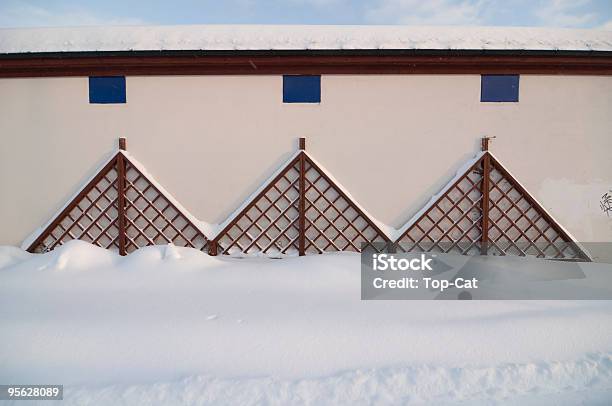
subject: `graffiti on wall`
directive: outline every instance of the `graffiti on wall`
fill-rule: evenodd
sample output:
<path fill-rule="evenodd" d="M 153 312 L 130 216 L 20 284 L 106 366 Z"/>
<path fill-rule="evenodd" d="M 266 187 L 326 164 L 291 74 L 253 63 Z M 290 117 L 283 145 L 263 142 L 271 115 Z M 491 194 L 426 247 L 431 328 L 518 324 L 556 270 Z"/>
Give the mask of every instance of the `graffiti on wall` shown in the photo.
<path fill-rule="evenodd" d="M 612 189 L 611 189 L 603 195 L 602 196 L 600 203 L 601 210 L 609 217 L 612 215 Z"/>

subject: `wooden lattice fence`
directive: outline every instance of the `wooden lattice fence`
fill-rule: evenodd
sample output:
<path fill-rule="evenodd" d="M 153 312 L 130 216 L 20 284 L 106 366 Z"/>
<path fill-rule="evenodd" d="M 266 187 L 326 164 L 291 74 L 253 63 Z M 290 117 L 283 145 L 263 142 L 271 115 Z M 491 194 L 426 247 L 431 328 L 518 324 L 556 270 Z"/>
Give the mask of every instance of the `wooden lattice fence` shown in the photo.
<path fill-rule="evenodd" d="M 483 151 L 468 168 L 446 187 L 430 205 L 405 226 L 396 242 L 397 248 L 402 251 L 417 251 L 468 254 L 533 256 L 545 258 L 589 261 L 589 256 L 574 240 L 505 168 L 488 150 L 488 138 L 483 140 Z"/>
<path fill-rule="evenodd" d="M 228 223 L 211 242 L 211 254 L 253 254 L 260 253 L 272 255 L 320 253 L 334 251 L 351 251 L 360 252 L 363 246 L 379 247 L 378 243 L 386 243 L 390 240 L 375 223 L 327 174 L 305 151 L 305 140 L 300 138 L 300 151 L 266 184 L 264 188 L 245 205 Z"/>
<path fill-rule="evenodd" d="M 208 239 L 198 227 L 144 174 L 125 152 L 125 139 L 120 139 L 120 149 L 50 223 L 30 245 L 27 251 L 34 252 L 47 252 L 69 240 L 76 239 L 83 240 L 105 248 L 115 250 L 124 255 L 144 246 L 171 243 L 176 245 L 204 250 L 208 245 Z"/>
<path fill-rule="evenodd" d="M 213 255 L 301 255 L 337 251 L 361 251 L 365 246 L 380 252 L 390 246 L 401 251 L 440 252 L 466 254 L 534 256 L 553 259 L 589 260 L 589 256 L 488 150 L 488 138 L 483 139 L 483 151 L 421 211 L 399 231 L 394 242 L 305 150 L 305 141 L 302 137 L 299 150 L 276 174 L 223 225 L 215 236 L 206 236 L 195 220 L 163 191 L 125 151 L 125 139 L 120 139 L 119 150 L 29 245 L 29 252 L 47 252 L 71 239 L 80 239 L 105 248 L 115 250 L 124 255 L 144 246 L 170 243 L 206 251 Z"/>

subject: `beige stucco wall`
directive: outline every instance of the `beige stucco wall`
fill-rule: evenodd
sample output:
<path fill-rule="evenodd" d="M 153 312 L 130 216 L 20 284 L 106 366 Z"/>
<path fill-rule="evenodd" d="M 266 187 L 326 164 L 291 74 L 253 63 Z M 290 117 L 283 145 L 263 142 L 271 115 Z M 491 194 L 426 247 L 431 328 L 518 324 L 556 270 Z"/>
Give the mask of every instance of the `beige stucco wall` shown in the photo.
<path fill-rule="evenodd" d="M 491 150 L 573 235 L 583 241 L 612 241 L 612 220 L 600 210 L 599 199 L 612 185 L 612 77 L 521 75 L 519 103 L 480 103 L 480 77 L 476 75 L 323 75 L 321 105 L 282 104 L 282 77 L 278 76 L 127 77 L 127 105 L 97 105 L 88 103 L 88 78 L 0 79 L 0 244 L 16 244 L 49 219 L 112 152 L 120 135 L 128 138 L 128 150 L 197 218 L 212 223 L 221 222 L 296 149 L 298 136 L 307 137 L 307 148 L 373 216 L 398 228 L 451 178 L 457 168 L 477 151 L 481 135 L 496 136 Z"/>

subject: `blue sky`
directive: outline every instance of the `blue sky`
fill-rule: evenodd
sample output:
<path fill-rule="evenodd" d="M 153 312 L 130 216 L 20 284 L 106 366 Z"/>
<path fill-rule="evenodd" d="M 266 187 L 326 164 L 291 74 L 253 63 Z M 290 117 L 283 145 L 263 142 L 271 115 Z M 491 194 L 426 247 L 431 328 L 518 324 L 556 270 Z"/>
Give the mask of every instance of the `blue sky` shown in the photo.
<path fill-rule="evenodd" d="M 580 28 L 603 28 L 612 30 L 612 0 L 372 0 L 169 0 L 165 1 L 123 0 L 0 0 L 0 27 L 159 24 L 387 24 L 432 25 L 537 26 Z"/>

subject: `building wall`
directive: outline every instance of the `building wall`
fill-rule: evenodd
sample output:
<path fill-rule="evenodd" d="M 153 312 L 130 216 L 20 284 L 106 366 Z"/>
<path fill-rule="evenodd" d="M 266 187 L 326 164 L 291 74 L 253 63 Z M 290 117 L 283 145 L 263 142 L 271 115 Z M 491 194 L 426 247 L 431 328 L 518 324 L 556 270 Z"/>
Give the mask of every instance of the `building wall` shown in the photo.
<path fill-rule="evenodd" d="M 321 105 L 282 104 L 282 76 L 197 76 L 127 77 L 127 104 L 99 105 L 88 103 L 88 78 L 0 79 L 0 244 L 20 244 L 22 240 L 49 219 L 115 149 L 118 136 L 128 137 L 128 151 L 144 164 L 150 173 L 199 219 L 213 223 L 221 222 L 297 149 L 297 137 L 307 137 L 307 148 L 374 217 L 392 226 L 399 227 L 454 175 L 457 168 L 478 151 L 480 136 L 495 136 L 491 150 L 570 232 L 580 241 L 612 241 L 612 220 L 599 208 L 602 195 L 612 188 L 612 77 L 521 75 L 519 103 L 480 103 L 480 75 L 323 75 Z"/>

